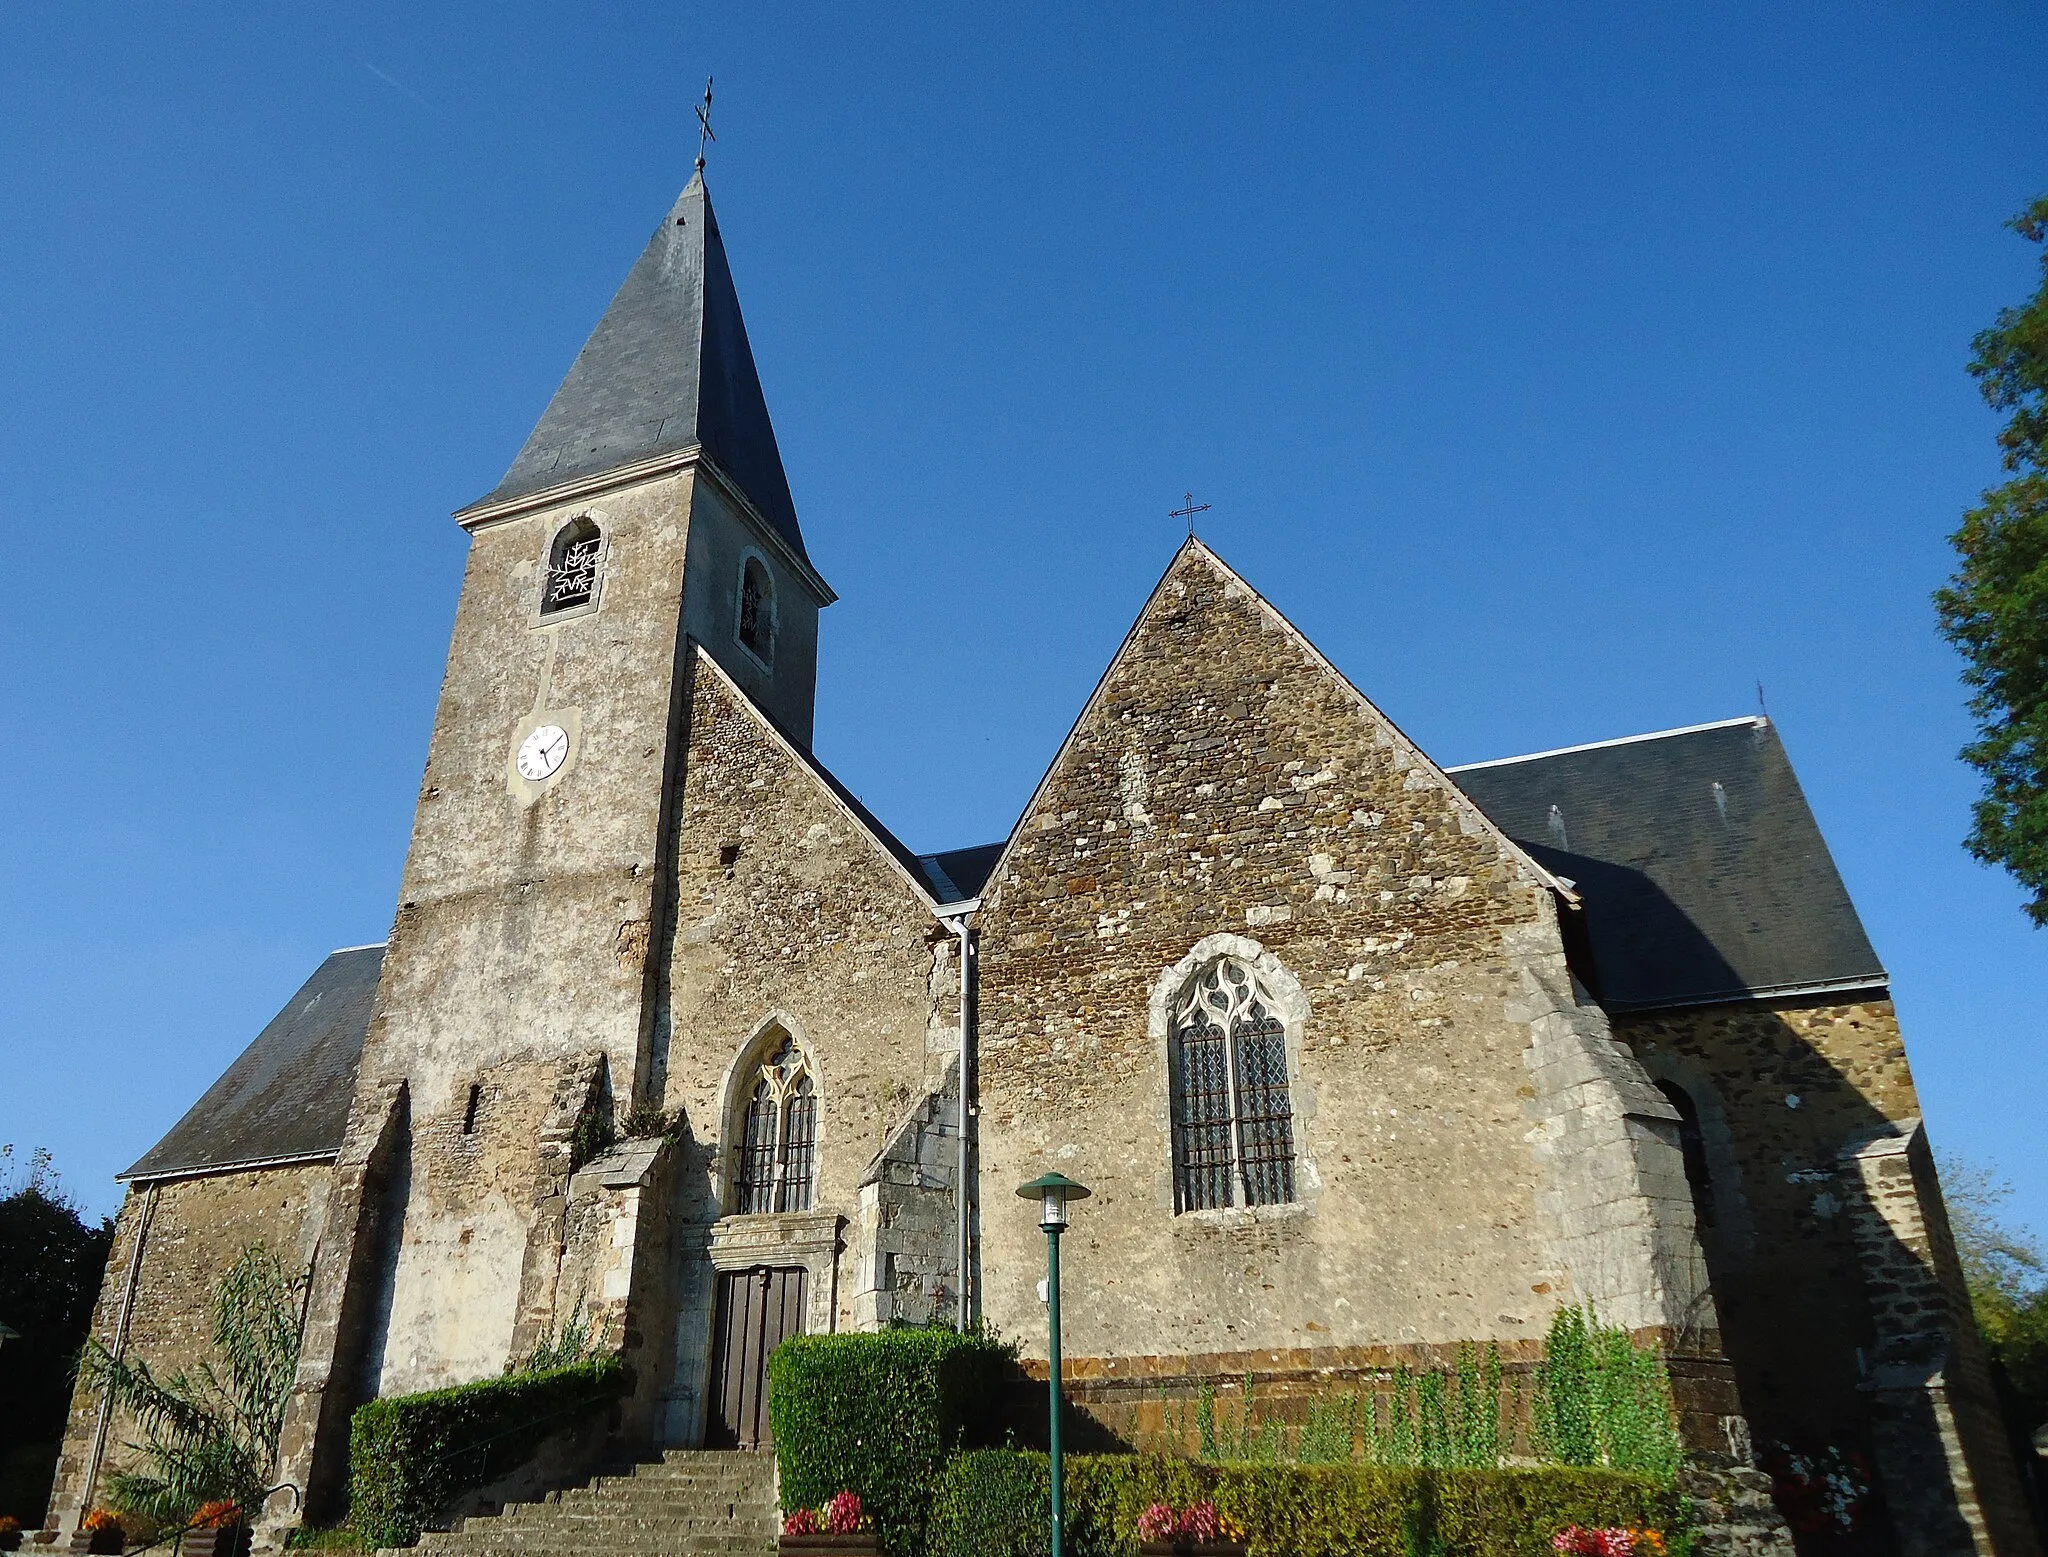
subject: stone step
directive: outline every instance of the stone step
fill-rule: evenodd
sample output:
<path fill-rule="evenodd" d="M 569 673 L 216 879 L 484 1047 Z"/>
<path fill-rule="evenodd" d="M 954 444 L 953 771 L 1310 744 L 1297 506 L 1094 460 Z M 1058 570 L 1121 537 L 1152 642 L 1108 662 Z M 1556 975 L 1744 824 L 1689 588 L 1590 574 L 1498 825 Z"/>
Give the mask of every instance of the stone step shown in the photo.
<path fill-rule="evenodd" d="M 499 1517 L 517 1516 L 523 1522 L 573 1516 L 610 1516 L 643 1519 L 697 1515 L 758 1523 L 772 1516 L 776 1506 L 768 1496 L 673 1498 L 607 1494 L 594 1498 L 565 1499 L 558 1503 L 509 1505 Z"/>
<path fill-rule="evenodd" d="M 728 1471 L 713 1471 L 663 1465 L 636 1475 L 601 1475 L 588 1480 L 589 1487 L 773 1487 L 775 1475 L 734 1475 Z"/>
<path fill-rule="evenodd" d="M 713 1482 L 687 1485 L 664 1482 L 616 1482 L 593 1487 L 566 1489 L 560 1495 L 522 1505 L 550 1507 L 614 1499 L 641 1501 L 669 1500 L 678 1504 L 721 1501 L 749 1503 L 773 1500 L 772 1485 L 731 1482 Z"/>
<path fill-rule="evenodd" d="M 660 1459 L 629 1467 L 615 1466 L 579 1485 L 550 1492 L 543 1499 L 510 1503 L 498 1514 L 472 1516 L 456 1531 L 426 1533 L 411 1557 L 591 1557 L 598 1553 L 632 1557 L 767 1557 L 774 1549 L 778 1521 L 774 1498 L 774 1463 L 771 1455 L 731 1451 L 669 1450 Z"/>
<path fill-rule="evenodd" d="M 690 1533 L 759 1533 L 770 1528 L 766 1509 L 734 1515 L 721 1510 L 695 1509 L 633 1512 L 566 1510 L 508 1510 L 488 1528 L 518 1531 L 604 1525 L 671 1528 Z"/>

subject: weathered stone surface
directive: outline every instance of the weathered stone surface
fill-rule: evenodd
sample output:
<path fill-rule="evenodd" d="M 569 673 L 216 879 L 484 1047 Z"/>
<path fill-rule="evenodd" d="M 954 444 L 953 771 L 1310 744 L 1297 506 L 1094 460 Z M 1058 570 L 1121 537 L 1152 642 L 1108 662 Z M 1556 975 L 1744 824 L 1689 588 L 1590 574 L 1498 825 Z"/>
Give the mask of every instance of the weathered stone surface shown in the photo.
<path fill-rule="evenodd" d="M 117 1218 L 115 1238 L 90 1334 L 126 1359 L 146 1361 L 159 1374 L 192 1368 L 210 1358 L 213 1288 L 248 1246 L 260 1243 L 276 1255 L 290 1275 L 303 1276 L 312 1264 L 332 1174 L 330 1164 L 316 1163 L 194 1178 L 131 1190 Z M 75 1394 L 50 1505 L 51 1528 L 74 1529 L 91 1496 L 108 1471 L 132 1467 L 136 1457 L 125 1445 L 138 1434 L 127 1413 L 113 1412 L 101 1433 L 101 1396 L 81 1388 Z M 94 1444 L 102 1445 L 95 1475 Z"/>
<path fill-rule="evenodd" d="M 1570 977 L 1556 923 L 1555 886 L 1261 599 L 1196 543 L 1169 570 L 1025 815 L 977 916 L 982 952 L 983 1267 L 988 1315 L 1031 1348 L 1042 1347 L 1041 1241 L 1028 1208 L 1002 1205 L 1007 1187 L 1054 1167 L 1095 1187 L 1067 1238 L 1067 1347 L 1083 1357 L 1537 1337 L 1557 1303 L 1589 1296 L 1630 1325 L 1676 1325 L 1701 1283 L 1669 1267 L 1691 1220 L 1675 1145 L 1658 1130 L 1673 1117 Z M 1256 964 L 1287 1011 L 1298 1186 L 1293 1205 L 1175 1214 L 1168 1119 L 1166 1007 L 1202 960 L 1224 950 Z"/>
<path fill-rule="evenodd" d="M 857 1236 L 809 1240 L 804 1257 L 815 1329 L 844 1328 L 877 1311 L 877 1260 L 858 1234 L 879 1224 L 863 1212 L 863 1186 L 877 1157 L 940 1088 L 958 1007 L 945 978 L 953 942 L 934 918 L 928 892 L 794 746 L 773 729 L 706 655 L 693 660 L 688 746 L 679 799 L 673 926 L 665 938 L 664 996 L 655 1041 L 666 1106 L 684 1110 L 689 1122 L 675 1185 L 675 1214 L 686 1248 L 676 1322 L 678 1351 L 666 1409 L 671 1440 L 692 1441 L 701 1429 L 714 1286 L 711 1267 L 737 1268 L 717 1255 L 707 1229 L 730 1210 L 741 1117 L 762 1060 L 785 1036 L 797 1042 L 813 1071 L 819 1099 L 813 1213 L 834 1215 Z M 936 1248 L 920 1258 L 934 1284 L 951 1285 Z M 951 1206 L 950 1184 L 925 1190 Z"/>

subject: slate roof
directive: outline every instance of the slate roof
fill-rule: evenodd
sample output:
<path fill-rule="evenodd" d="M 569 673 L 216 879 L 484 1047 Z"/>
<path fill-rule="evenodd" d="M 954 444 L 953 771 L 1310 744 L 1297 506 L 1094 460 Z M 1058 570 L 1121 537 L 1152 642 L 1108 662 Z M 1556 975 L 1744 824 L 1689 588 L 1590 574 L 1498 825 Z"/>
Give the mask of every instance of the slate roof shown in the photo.
<path fill-rule="evenodd" d="M 919 856 L 918 863 L 930 886 L 936 900 L 941 906 L 978 897 L 1006 844 L 1000 842 Z"/>
<path fill-rule="evenodd" d="M 382 945 L 334 951 L 219 1079 L 154 1148 L 119 1177 L 144 1180 L 219 1170 L 241 1164 L 329 1156 L 339 1149 L 384 953 Z"/>
<path fill-rule="evenodd" d="M 700 445 L 735 482 L 799 556 L 805 556 L 801 533 L 713 209 L 700 172 L 686 187 L 627 276 L 502 481 L 473 508 L 512 498 Z"/>
<path fill-rule="evenodd" d="M 1886 980 L 1773 726 L 1764 718 L 1744 719 L 1449 769 L 1454 781 L 1508 834 L 1546 867 L 1573 882 L 1583 901 L 1598 999 L 1611 1010 L 1644 1009 L 1818 988 L 1882 986 Z"/>

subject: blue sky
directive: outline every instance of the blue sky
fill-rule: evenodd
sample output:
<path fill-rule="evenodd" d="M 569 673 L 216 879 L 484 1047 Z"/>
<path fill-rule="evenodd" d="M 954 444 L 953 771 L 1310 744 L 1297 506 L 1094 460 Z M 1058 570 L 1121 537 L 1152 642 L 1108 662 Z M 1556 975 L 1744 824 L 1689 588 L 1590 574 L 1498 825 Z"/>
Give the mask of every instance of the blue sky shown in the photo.
<path fill-rule="evenodd" d="M 1213 503 L 1203 534 L 1440 761 L 1451 764 L 1750 713 L 1759 682 L 1897 991 L 1935 1142 L 1997 1167 L 2018 1184 L 2017 1211 L 2048 1232 L 2048 940 L 2024 924 L 2016 888 L 1959 849 L 1975 782 L 1952 756 L 1969 731 L 1929 603 L 1958 511 L 1997 476 L 1992 419 L 1962 370 L 1970 334 L 2032 286 L 2035 252 L 2000 223 L 2048 184 L 2047 21 L 2037 6 L 1984 5 L 847 7 L 729 6 L 6 7 L 0 21 L 0 492 L 13 560 L 0 644 L 7 675 L 0 981 L 0 1142 L 50 1146 L 67 1186 L 92 1208 L 333 947 L 381 940 L 389 921 L 464 556 L 450 511 L 492 487 L 689 168 L 702 78 L 718 76 L 711 183 L 812 555 L 844 598 L 825 617 L 817 749 L 906 841 L 929 850 L 1002 837 L 1176 543 L 1180 493 Z"/>

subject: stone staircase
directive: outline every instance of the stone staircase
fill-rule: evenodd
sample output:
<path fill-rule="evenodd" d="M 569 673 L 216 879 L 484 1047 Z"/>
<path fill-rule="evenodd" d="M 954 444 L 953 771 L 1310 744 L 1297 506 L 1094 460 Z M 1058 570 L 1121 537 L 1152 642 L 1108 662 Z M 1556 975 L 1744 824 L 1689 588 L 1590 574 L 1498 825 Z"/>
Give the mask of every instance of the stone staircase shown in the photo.
<path fill-rule="evenodd" d="M 628 1473 L 600 1475 L 581 1486 L 549 1493 L 542 1502 L 507 1504 L 499 1515 L 468 1517 L 456 1531 L 424 1533 L 414 1557 L 590 1557 L 607 1552 L 637 1557 L 768 1557 L 776 1547 L 773 1454 L 711 1450 L 670 1450 L 659 1461 L 643 1464 Z"/>

